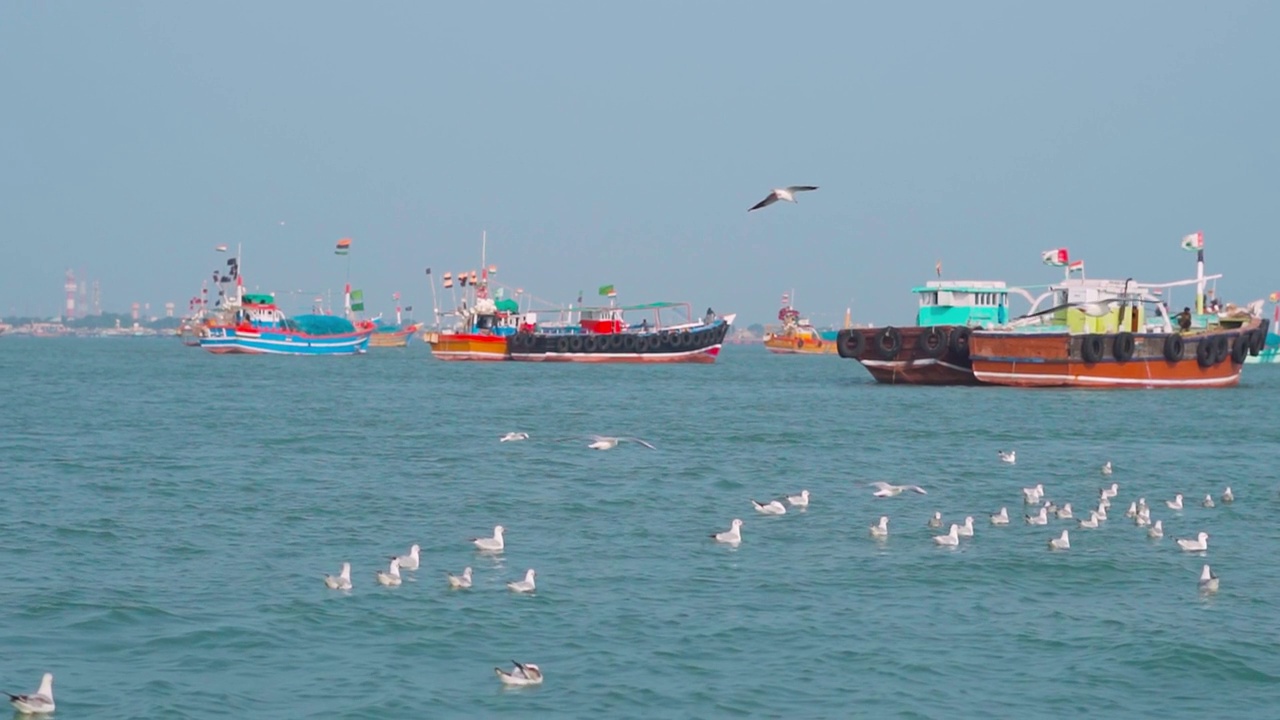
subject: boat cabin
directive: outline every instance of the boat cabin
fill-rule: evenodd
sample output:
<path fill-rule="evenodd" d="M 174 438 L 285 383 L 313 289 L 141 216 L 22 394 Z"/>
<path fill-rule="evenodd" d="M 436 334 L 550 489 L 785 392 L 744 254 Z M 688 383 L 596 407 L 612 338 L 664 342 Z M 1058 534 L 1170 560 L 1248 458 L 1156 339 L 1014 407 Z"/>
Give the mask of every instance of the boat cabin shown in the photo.
<path fill-rule="evenodd" d="M 918 326 L 952 325 L 974 327 L 988 327 L 1005 323 L 1009 320 L 1008 303 L 1009 289 L 1004 281 L 930 281 L 925 286 L 913 288 L 912 292 L 918 294 L 919 304 L 916 322 Z"/>
<path fill-rule="evenodd" d="M 235 315 L 235 325 L 254 328 L 263 327 L 281 327 L 286 316 L 275 306 L 273 294 L 244 294 L 240 300 L 240 306 Z"/>
<path fill-rule="evenodd" d="M 1142 299 L 1151 293 L 1148 289 L 1135 283 L 1114 280 L 1073 278 L 1051 286 L 1052 300 L 1051 307 L 1058 308 L 1052 314 L 1050 322 L 1055 325 L 1064 326 L 1072 333 L 1108 333 L 1120 331 L 1140 332 L 1155 329 L 1147 327 L 1146 310 Z M 1103 309 L 1105 314 L 1097 315 Z"/>
<path fill-rule="evenodd" d="M 622 315 L 622 309 L 615 307 L 607 308 L 582 308 L 578 323 L 584 333 L 611 334 L 622 332 L 625 325 Z"/>

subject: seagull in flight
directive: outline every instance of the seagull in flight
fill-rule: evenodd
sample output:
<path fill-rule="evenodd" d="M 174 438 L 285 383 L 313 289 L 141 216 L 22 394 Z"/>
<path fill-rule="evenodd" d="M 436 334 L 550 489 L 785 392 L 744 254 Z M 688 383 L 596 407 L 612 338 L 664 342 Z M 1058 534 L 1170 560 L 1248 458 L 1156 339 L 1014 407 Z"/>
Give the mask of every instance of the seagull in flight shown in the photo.
<path fill-rule="evenodd" d="M 748 212 L 766 207 L 780 200 L 796 203 L 794 196 L 797 192 L 818 190 L 818 186 L 787 186 L 789 187 L 775 189 L 765 198 L 748 210 Z"/>
<path fill-rule="evenodd" d="M 592 449 L 603 450 L 607 450 L 612 449 L 618 446 L 619 442 L 634 442 L 650 449 L 657 449 L 654 445 L 642 439 L 635 437 L 619 437 L 591 435 L 593 442 L 587 446 Z"/>
<path fill-rule="evenodd" d="M 920 494 L 927 494 L 924 489 L 916 485 L 894 485 L 881 481 L 876 481 L 867 485 L 878 489 L 873 494 L 874 497 L 891 497 L 896 496 L 907 490 L 910 490 Z"/>
<path fill-rule="evenodd" d="M 498 440 L 501 442 L 518 441 L 524 440 L 529 438 L 529 434 L 526 432 L 508 432 Z"/>

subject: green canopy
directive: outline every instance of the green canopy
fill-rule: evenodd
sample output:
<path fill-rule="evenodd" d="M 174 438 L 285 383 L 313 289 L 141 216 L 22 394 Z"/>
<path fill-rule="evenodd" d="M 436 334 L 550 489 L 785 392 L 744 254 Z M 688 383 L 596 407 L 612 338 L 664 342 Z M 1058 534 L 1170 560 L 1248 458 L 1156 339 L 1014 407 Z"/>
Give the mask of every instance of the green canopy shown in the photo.
<path fill-rule="evenodd" d="M 519 313 L 519 305 L 517 301 L 507 298 L 496 300 L 496 309 L 501 312 L 514 313 Z"/>
<path fill-rule="evenodd" d="M 270 294 L 244 294 L 241 301 L 246 304 L 270 304 L 274 303 L 274 297 Z"/>

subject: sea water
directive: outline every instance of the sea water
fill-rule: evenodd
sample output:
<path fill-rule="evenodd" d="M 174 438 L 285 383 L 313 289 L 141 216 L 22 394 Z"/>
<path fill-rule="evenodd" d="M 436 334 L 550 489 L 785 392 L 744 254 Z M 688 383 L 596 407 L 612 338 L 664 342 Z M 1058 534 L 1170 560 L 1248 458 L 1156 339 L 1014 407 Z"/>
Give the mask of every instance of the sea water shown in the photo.
<path fill-rule="evenodd" d="M 1279 371 L 1250 365 L 1234 390 L 1105 391 L 876 386 L 856 363 L 834 357 L 773 356 L 756 347 L 728 346 L 710 367 L 438 362 L 420 345 L 349 358 L 216 357 L 169 339 L 0 339 L 0 469 L 5 495 L 0 507 L 0 687 L 31 692 L 44 671 L 54 672 L 58 718 L 639 718 L 1274 717 L 1280 701 Z M 1095 531 L 1053 518 L 1048 527 L 1026 525 L 1020 488 L 1043 483 L 1049 498 L 1085 517 L 1105 484 L 1121 486 L 1106 522 Z M 378 586 L 373 574 L 415 542 L 422 546 L 421 567 L 396 588 Z M 926 522 L 936 509 L 949 524 L 973 515 L 977 533 L 954 548 L 936 547 Z M 492 672 L 514 660 L 539 664 L 546 677 L 541 687 L 506 691 Z M 749 503 L 805 489 L 813 493 L 809 509 L 766 518 Z M 1144 496 L 1167 536 L 1153 541 L 1121 513 Z M 588 434 L 635 435 L 656 445 L 590 450 Z M 467 540 L 506 526 L 506 552 L 483 556 Z M 876 500 L 867 482 L 920 484 L 929 492 Z M 351 562 L 354 590 L 331 592 L 321 578 Z M 1206 561 L 1222 579 L 1220 593 L 1202 596 L 1196 580 Z M 740 547 L 710 540 L 736 517 L 744 520 Z M 1182 552 L 1174 538 L 1211 533 L 1207 553 Z M 504 585 L 536 568 L 537 592 L 518 596 Z M 474 588 L 452 592 L 445 575 L 474 567 Z M 1230 485 L 1237 502 L 1206 510 L 1199 502 Z M 867 529 L 881 515 L 890 516 L 890 538 L 878 543 Z M 1052 553 L 1046 542 L 1069 528 L 1071 550 Z M 1008 506 L 1012 525 L 993 528 L 987 516 Z M 528 441 L 499 443 L 509 430 L 531 433 Z M 1000 463 L 997 450 L 1017 450 L 1017 464 Z M 1164 506 L 1179 491 L 1186 496 L 1182 512 Z"/>

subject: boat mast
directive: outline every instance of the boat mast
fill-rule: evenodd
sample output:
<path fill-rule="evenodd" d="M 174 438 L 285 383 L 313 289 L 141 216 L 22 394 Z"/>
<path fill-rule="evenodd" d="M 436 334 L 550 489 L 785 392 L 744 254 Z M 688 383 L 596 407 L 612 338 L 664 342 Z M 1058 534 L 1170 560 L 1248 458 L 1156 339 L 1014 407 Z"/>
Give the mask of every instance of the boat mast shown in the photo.
<path fill-rule="evenodd" d="M 1203 247 L 1198 249 L 1197 258 L 1197 292 L 1195 300 L 1197 314 L 1204 314 L 1205 289 L 1204 264 L 1204 252 Z"/>

